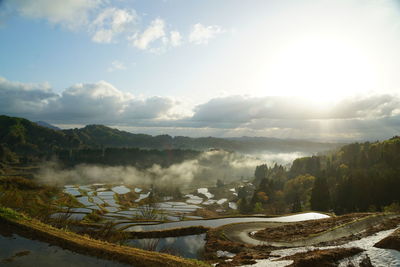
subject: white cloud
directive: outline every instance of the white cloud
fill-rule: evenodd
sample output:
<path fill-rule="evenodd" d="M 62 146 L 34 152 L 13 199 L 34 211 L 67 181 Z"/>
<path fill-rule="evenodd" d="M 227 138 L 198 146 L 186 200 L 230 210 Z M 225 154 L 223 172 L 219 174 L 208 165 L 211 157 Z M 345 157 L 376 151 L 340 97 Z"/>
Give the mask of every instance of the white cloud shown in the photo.
<path fill-rule="evenodd" d="M 167 118 L 170 111 L 177 102 L 165 97 L 136 98 L 132 94 L 123 92 L 119 90 L 111 84 L 104 81 L 100 81 L 96 83 L 82 83 L 76 84 L 64 90 L 60 95 L 53 92 L 50 88 L 48 84 L 27 84 L 9 81 L 0 77 L 0 114 L 24 117 L 31 119 L 47 120 L 52 122 L 84 124 L 93 123 L 122 123 L 120 124 L 133 123 L 136 121 L 156 120 L 160 118 Z"/>
<path fill-rule="evenodd" d="M 165 24 L 164 20 L 163 20 L 159 18 L 153 20 L 148 27 L 144 32 L 134 37 L 133 45 L 139 49 L 144 50 L 148 49 L 150 44 L 164 37 L 165 35 Z"/>
<path fill-rule="evenodd" d="M 127 31 L 131 32 L 135 30 L 135 25 L 138 18 L 136 14 L 135 10 L 120 9 L 112 7 L 104 9 L 101 13 L 97 15 L 96 19 L 92 22 L 91 27 L 94 33 L 91 39 L 95 42 L 104 43 L 108 43 L 112 42 L 115 36 L 122 33 Z"/>
<path fill-rule="evenodd" d="M 111 1 L 103 0 L 34 0 L 0 0 L 1 7 L 0 14 L 5 17 L 15 13 L 26 18 L 33 19 L 43 19 L 54 25 L 61 25 L 70 30 L 78 30 L 87 31 L 90 36 L 92 41 L 98 43 L 113 43 L 123 39 L 131 41 L 134 46 L 141 50 L 147 50 L 154 53 L 159 53 L 163 52 L 170 47 L 177 47 L 181 45 L 183 37 L 179 31 L 174 30 L 167 32 L 166 22 L 160 18 L 153 19 L 148 26 L 141 32 L 138 31 L 139 23 L 141 19 L 134 9 L 120 8 L 113 6 Z M 212 38 L 220 29 L 215 26 L 211 26 L 204 29 L 210 33 L 205 38 Z M 208 42 L 205 39 L 198 42 Z M 156 41 L 158 45 L 153 45 Z"/>
<path fill-rule="evenodd" d="M 112 72 L 118 70 L 125 70 L 126 68 L 125 64 L 123 62 L 116 60 L 112 62 L 110 67 L 106 70 L 109 72 Z"/>
<path fill-rule="evenodd" d="M 102 2 L 99 0 L 65 0 L 61 1 L 51 0 L 5 0 L 5 4 L 15 8 L 20 15 L 30 18 L 39 19 L 45 19 L 54 24 L 60 24 L 70 29 L 75 29 L 88 23 L 89 12 L 97 7 Z"/>
<path fill-rule="evenodd" d="M 155 96 L 144 98 L 136 97 L 129 93 L 121 91 L 111 84 L 104 81 L 93 83 L 84 83 L 76 84 L 66 89 L 60 94 L 54 93 L 48 84 L 30 84 L 9 81 L 0 77 L 0 114 L 23 117 L 35 120 L 44 120 L 52 123 L 71 124 L 88 124 L 98 123 L 111 125 L 134 126 L 142 132 L 158 131 L 173 134 L 207 135 L 220 136 L 240 136 L 245 135 L 296 138 L 311 138 L 336 140 L 341 139 L 372 139 L 387 138 L 398 133 L 400 129 L 400 97 L 395 95 L 374 95 L 344 99 L 332 105 L 319 105 L 304 99 L 289 97 L 254 97 L 230 96 L 211 99 L 207 102 L 193 108 L 171 98 Z"/>
<path fill-rule="evenodd" d="M 215 25 L 209 26 L 203 26 L 202 24 L 198 23 L 194 25 L 193 24 L 189 37 L 189 42 L 196 44 L 208 44 L 208 40 L 215 38 L 215 36 L 221 33 L 223 33 L 223 29 L 219 26 Z"/>
<path fill-rule="evenodd" d="M 235 124 L 246 123 L 261 119 L 272 120 L 303 120 L 358 119 L 369 119 L 389 117 L 399 114 L 400 98 L 392 95 L 372 95 L 363 97 L 349 97 L 338 102 L 325 105 L 300 97 L 282 96 L 256 97 L 230 96 L 212 99 L 207 102 L 196 107 L 192 120 L 211 123 L 231 123 Z"/>
<path fill-rule="evenodd" d="M 171 31 L 170 34 L 170 40 L 171 46 L 176 47 L 181 45 L 182 43 L 182 35 L 177 31 Z"/>

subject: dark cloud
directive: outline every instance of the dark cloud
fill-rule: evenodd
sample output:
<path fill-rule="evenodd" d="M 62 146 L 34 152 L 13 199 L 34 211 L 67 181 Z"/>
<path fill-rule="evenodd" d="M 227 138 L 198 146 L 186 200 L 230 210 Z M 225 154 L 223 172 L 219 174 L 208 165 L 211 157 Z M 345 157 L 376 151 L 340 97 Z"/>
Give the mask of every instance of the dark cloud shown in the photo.
<path fill-rule="evenodd" d="M 28 114 L 33 117 L 41 115 L 47 107 L 52 100 L 57 99 L 58 95 L 54 93 L 50 90 L 49 86 L 45 84 L 27 84 L 7 81 L 6 79 L 0 77 L 0 113 L 13 115 L 16 116 L 25 116 Z"/>

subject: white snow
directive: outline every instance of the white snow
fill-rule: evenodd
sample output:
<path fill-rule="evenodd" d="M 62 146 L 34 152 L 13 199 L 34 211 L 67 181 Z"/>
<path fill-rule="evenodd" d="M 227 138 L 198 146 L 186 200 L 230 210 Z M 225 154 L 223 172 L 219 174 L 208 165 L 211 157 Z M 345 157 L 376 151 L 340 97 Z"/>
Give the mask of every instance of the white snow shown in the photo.
<path fill-rule="evenodd" d="M 221 258 L 222 257 L 233 258 L 236 254 L 228 252 L 229 251 L 224 251 L 218 250 L 217 253 L 217 257 Z"/>
<path fill-rule="evenodd" d="M 311 251 L 317 249 L 347 248 L 353 247 L 357 247 L 367 250 L 353 257 L 340 261 L 338 266 L 343 267 L 347 266 L 351 263 L 358 267 L 360 262 L 367 254 L 370 259 L 373 266 L 381 267 L 388 266 L 400 266 L 400 252 L 389 249 L 382 249 L 373 247 L 374 244 L 386 237 L 395 231 L 397 229 L 392 229 L 390 230 L 382 231 L 370 236 L 357 240 L 349 242 L 343 245 L 337 246 L 315 247 L 314 246 L 293 248 L 284 249 L 272 251 L 270 255 L 272 256 L 281 258 L 304 252 Z M 279 259 L 274 259 L 272 260 L 266 259 L 264 260 L 257 260 L 257 263 L 253 265 L 244 265 L 247 266 L 261 267 L 284 266 L 290 265 L 293 261 L 279 261 Z"/>
<path fill-rule="evenodd" d="M 291 265 L 293 262 L 293 260 L 284 260 L 280 261 L 265 259 L 261 260 L 256 260 L 257 263 L 256 264 L 248 265 L 242 265 L 242 267 L 250 267 L 248 266 L 255 267 L 282 267 Z"/>

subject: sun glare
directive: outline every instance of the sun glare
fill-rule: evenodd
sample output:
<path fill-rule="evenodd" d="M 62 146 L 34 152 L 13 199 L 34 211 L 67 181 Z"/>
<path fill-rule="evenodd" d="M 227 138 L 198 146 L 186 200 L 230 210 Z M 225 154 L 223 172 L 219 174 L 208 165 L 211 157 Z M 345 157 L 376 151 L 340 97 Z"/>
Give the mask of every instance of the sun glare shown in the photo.
<path fill-rule="evenodd" d="M 281 48 L 271 63 L 268 71 L 267 86 L 274 89 L 282 95 L 291 95 L 302 96 L 317 101 L 334 101 L 346 96 L 353 95 L 366 90 L 372 90 L 374 86 L 375 73 L 372 67 L 373 65 L 369 56 L 363 52 L 362 48 L 344 40 L 336 39 L 312 38 L 306 38 L 290 44 Z"/>

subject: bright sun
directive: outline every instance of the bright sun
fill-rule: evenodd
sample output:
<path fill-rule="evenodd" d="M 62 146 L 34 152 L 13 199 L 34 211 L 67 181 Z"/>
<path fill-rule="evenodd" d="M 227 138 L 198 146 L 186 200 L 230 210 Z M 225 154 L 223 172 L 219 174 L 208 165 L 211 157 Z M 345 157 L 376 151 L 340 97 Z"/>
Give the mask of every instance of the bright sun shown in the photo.
<path fill-rule="evenodd" d="M 267 86 L 276 90 L 281 95 L 291 95 L 302 96 L 317 101 L 334 101 L 346 96 L 356 94 L 372 88 L 375 83 L 374 79 L 375 73 L 373 69 L 373 65 L 369 57 L 363 52 L 362 48 L 345 40 L 321 38 L 305 38 L 281 48 L 272 61 L 268 71 Z"/>

